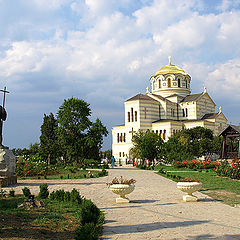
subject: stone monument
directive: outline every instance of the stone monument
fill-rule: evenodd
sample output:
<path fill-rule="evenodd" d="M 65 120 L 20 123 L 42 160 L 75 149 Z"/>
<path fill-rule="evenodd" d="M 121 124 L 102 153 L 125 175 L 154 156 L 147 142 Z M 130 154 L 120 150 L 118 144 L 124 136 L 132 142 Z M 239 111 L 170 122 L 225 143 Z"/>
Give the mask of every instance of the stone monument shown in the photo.
<path fill-rule="evenodd" d="M 5 187 L 17 183 L 17 176 L 15 175 L 16 163 L 16 158 L 11 150 L 7 147 L 2 144 L 3 137 L 2 136 L 3 125 L 3 121 L 5 121 L 7 117 L 7 114 L 5 108 L 5 97 L 6 93 L 10 93 L 6 90 L 5 86 L 4 90 L 0 90 L 0 91 L 4 93 L 3 98 L 3 106 L 0 105 L 0 187 Z"/>

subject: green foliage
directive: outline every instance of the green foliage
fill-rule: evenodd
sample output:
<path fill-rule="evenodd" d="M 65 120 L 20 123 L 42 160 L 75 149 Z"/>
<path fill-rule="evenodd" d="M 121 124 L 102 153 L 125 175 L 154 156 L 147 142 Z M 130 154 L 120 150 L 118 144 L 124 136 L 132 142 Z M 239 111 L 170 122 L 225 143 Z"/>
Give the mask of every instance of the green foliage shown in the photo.
<path fill-rule="evenodd" d="M 98 177 L 102 177 L 107 175 L 108 174 L 106 170 L 104 169 L 102 169 L 102 171 L 98 173 Z"/>
<path fill-rule="evenodd" d="M 215 170 L 218 175 L 221 176 L 225 176 L 233 179 L 237 179 L 240 180 L 240 161 L 239 159 L 235 159 L 231 162 L 229 162 L 226 160 L 222 162 L 218 162 L 220 163 L 217 165 Z"/>
<path fill-rule="evenodd" d="M 57 121 L 54 116 L 51 112 L 49 116 L 45 114 L 44 115 L 43 123 L 41 127 L 40 146 L 40 151 L 43 158 L 48 164 L 56 163 L 56 160 L 59 155 L 60 157 L 60 148 L 56 132 L 58 126 Z"/>
<path fill-rule="evenodd" d="M 104 127 L 98 118 L 94 124 L 89 119 L 91 112 L 89 104 L 82 100 L 74 97 L 64 100 L 64 102 L 59 108 L 57 115 L 57 119 L 59 127 L 57 132 L 62 148 L 64 152 L 64 157 L 71 161 L 79 162 L 85 158 L 89 158 L 99 159 L 99 151 L 102 145 L 103 136 L 106 136 L 108 132 L 107 131 L 106 127 Z"/>
<path fill-rule="evenodd" d="M 161 154 L 162 150 L 163 141 L 160 136 L 148 130 L 146 131 L 139 130 L 133 137 L 132 140 L 133 144 L 133 148 L 131 149 L 131 153 L 133 156 L 134 157 L 141 159 L 148 159 L 150 162 L 154 160 L 157 156 Z"/>
<path fill-rule="evenodd" d="M 205 160 L 193 159 L 194 160 L 182 161 L 173 161 L 172 164 L 173 167 L 180 168 L 198 169 L 213 169 L 217 167 L 219 163 L 218 161 Z"/>
<path fill-rule="evenodd" d="M 18 158 L 16 164 L 16 172 L 17 176 L 25 177 L 30 176 L 41 176 L 46 175 L 49 170 L 48 166 L 46 162 L 39 160 L 42 158 L 39 158 L 39 154 L 38 154 L 31 156 L 31 158 L 19 157 Z"/>
<path fill-rule="evenodd" d="M 15 196 L 15 192 L 12 188 L 9 192 L 9 196 L 14 197 Z"/>
<path fill-rule="evenodd" d="M 84 225 L 77 228 L 76 233 L 77 235 L 75 239 L 78 240 L 97 240 L 98 238 L 99 233 L 98 228 L 94 223 L 88 223 Z"/>
<path fill-rule="evenodd" d="M 81 204 L 82 200 L 82 198 L 79 192 L 74 188 L 73 188 L 71 192 L 65 192 L 63 189 L 54 191 L 50 193 L 50 199 L 52 200 L 56 200 L 60 202 L 72 202 L 77 204 Z"/>
<path fill-rule="evenodd" d="M 82 199 L 80 193 L 74 188 L 73 188 L 70 194 L 70 201 L 73 202 L 80 204 L 82 201 Z"/>
<path fill-rule="evenodd" d="M 25 186 L 22 190 L 23 193 L 25 197 L 29 197 L 27 196 L 31 195 L 30 189 L 26 187 Z"/>
<path fill-rule="evenodd" d="M 91 200 L 84 199 L 81 204 L 81 207 L 78 213 L 78 216 L 82 225 L 89 223 L 94 223 L 95 225 L 97 224 L 99 220 L 100 214 L 101 213 L 99 209 Z"/>
<path fill-rule="evenodd" d="M 48 198 L 49 195 L 48 186 L 45 182 L 44 184 L 40 184 L 40 191 L 38 196 L 40 199 L 44 199 Z"/>
<path fill-rule="evenodd" d="M 212 153 L 220 153 L 222 137 L 213 137 L 213 132 L 209 129 L 201 127 L 196 127 L 189 129 L 185 129 L 171 137 L 169 139 L 164 145 L 164 150 L 163 159 L 167 162 L 171 162 L 174 160 L 181 161 L 185 160 L 189 160 L 195 157 L 206 156 L 211 156 Z"/>

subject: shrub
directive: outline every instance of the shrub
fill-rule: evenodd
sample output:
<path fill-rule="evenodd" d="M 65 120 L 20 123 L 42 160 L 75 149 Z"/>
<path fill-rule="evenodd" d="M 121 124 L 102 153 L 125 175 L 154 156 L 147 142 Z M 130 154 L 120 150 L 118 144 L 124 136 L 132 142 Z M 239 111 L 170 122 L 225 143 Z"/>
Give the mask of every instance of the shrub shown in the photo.
<path fill-rule="evenodd" d="M 213 169 L 220 163 L 217 161 L 206 160 L 192 159 L 194 160 L 178 161 L 173 161 L 171 165 L 177 168 L 181 168 L 198 169 Z"/>
<path fill-rule="evenodd" d="M 100 213 L 101 213 L 98 207 L 90 200 L 87 200 L 85 198 L 82 202 L 81 207 L 79 212 L 79 216 L 81 224 L 83 225 L 88 223 L 92 223 L 97 224 L 97 223 L 99 219 Z"/>
<path fill-rule="evenodd" d="M 76 233 L 77 235 L 75 239 L 78 240 L 97 240 L 98 238 L 98 230 L 97 226 L 93 223 L 88 223 L 84 225 L 77 228 Z"/>
<path fill-rule="evenodd" d="M 55 192 L 54 191 L 50 193 L 50 198 L 51 200 L 55 200 Z"/>
<path fill-rule="evenodd" d="M 24 195 L 24 196 L 28 198 L 29 195 L 31 195 L 30 189 L 26 187 L 25 186 L 22 190 L 22 191 Z"/>
<path fill-rule="evenodd" d="M 47 163 L 39 159 L 38 161 L 34 161 L 34 155 L 32 158 L 28 158 L 20 157 L 17 159 L 16 166 L 16 172 L 17 176 L 25 177 L 30 176 L 41 176 L 46 175 L 49 169 Z"/>
<path fill-rule="evenodd" d="M 44 184 L 40 184 L 40 191 L 38 196 L 40 197 L 38 198 L 44 199 L 48 198 L 49 193 L 48 188 L 48 186 L 45 182 Z"/>
<path fill-rule="evenodd" d="M 216 166 L 215 170 L 218 175 L 221 176 L 225 176 L 234 179 L 240 179 L 240 160 L 236 158 L 230 163 L 227 161 L 220 162 L 220 164 Z"/>
<path fill-rule="evenodd" d="M 70 194 L 70 200 L 71 202 L 75 202 L 79 204 L 83 201 L 82 200 L 81 196 L 78 191 L 74 188 L 73 188 Z"/>
<path fill-rule="evenodd" d="M 9 196 L 14 197 L 15 196 L 15 192 L 12 188 L 9 192 Z"/>
<path fill-rule="evenodd" d="M 70 192 L 66 191 L 68 192 L 65 192 L 64 197 L 64 201 L 69 202 L 70 200 Z"/>
<path fill-rule="evenodd" d="M 54 199 L 58 201 L 64 201 L 64 199 L 65 193 L 63 189 L 59 190 L 56 190 L 55 194 L 54 195 Z"/>

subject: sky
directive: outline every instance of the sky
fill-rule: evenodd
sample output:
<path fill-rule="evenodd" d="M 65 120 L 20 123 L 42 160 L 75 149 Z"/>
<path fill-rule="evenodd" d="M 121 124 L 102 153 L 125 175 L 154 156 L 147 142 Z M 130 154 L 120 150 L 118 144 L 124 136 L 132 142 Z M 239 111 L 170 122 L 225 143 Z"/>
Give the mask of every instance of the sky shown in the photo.
<path fill-rule="evenodd" d="M 240 0 L 142 0 L 9 0 L 0 0 L 0 90 L 6 86 L 10 93 L 6 97 L 6 108 L 9 118 L 4 122 L 3 137 L 3 144 L 12 148 L 19 148 L 28 147 L 32 143 L 39 142 L 40 130 L 44 114 L 56 113 L 64 100 L 73 97 L 80 98 L 89 103 L 92 111 L 92 122 L 98 117 L 108 129 L 109 133 L 108 137 L 104 139 L 103 150 L 111 149 L 111 127 L 124 123 L 124 101 L 137 94 L 146 92 L 146 87 L 150 85 L 150 77 L 160 68 L 168 64 L 168 56 L 172 56 L 172 63 L 184 69 L 191 77 L 191 93 L 201 93 L 205 86 L 209 94 L 216 103 L 216 112 L 221 105 L 223 112 L 231 124 L 240 125 Z M 4 95 L 0 94 L 0 102 Z"/>

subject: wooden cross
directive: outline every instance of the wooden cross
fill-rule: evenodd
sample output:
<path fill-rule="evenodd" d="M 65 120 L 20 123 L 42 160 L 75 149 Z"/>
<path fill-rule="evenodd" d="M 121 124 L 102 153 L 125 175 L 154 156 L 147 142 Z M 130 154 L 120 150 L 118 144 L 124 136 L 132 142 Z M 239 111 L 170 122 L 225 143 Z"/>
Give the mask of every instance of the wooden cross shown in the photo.
<path fill-rule="evenodd" d="M 3 109 L 5 106 L 5 99 L 6 93 L 8 93 L 10 92 L 6 90 L 6 87 L 4 87 L 4 90 L 0 90 L 0 91 L 4 93 L 3 100 Z"/>
<path fill-rule="evenodd" d="M 148 111 L 146 108 L 146 106 L 143 111 L 144 111 L 145 115 L 145 119 L 146 119 L 146 115 Z"/>
<path fill-rule="evenodd" d="M 132 134 L 132 138 L 133 136 L 133 135 L 136 131 L 133 130 L 133 127 L 131 131 L 128 132 Z"/>

